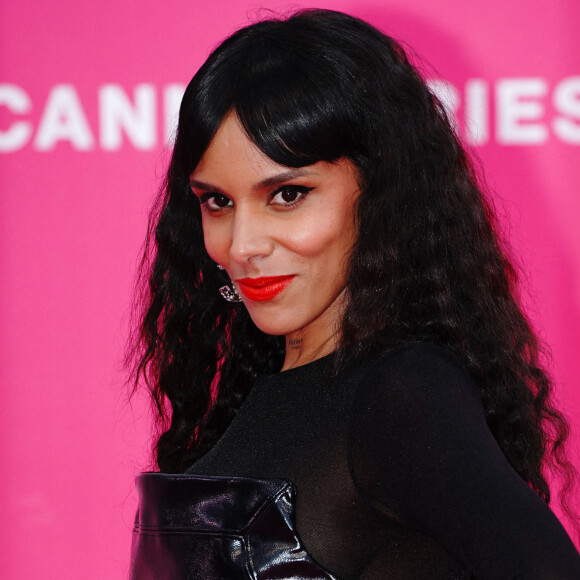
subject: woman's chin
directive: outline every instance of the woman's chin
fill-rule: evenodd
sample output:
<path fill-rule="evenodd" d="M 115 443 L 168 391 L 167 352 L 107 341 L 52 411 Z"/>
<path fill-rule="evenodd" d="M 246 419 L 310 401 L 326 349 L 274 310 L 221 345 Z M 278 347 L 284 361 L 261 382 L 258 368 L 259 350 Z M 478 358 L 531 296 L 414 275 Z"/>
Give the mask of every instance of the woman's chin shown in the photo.
<path fill-rule="evenodd" d="M 266 334 L 278 336 L 284 336 L 295 332 L 303 327 L 297 317 L 287 313 L 281 313 L 278 315 L 273 312 L 255 312 L 259 309 L 250 307 L 248 311 L 252 320 L 259 330 Z"/>

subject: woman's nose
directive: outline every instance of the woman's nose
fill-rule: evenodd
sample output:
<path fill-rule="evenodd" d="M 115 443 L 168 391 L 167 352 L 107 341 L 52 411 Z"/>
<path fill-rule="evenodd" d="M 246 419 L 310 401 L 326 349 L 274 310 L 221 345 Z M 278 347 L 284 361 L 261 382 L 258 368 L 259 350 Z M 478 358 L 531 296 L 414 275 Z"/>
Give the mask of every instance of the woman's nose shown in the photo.
<path fill-rule="evenodd" d="M 262 258 L 267 256 L 272 252 L 274 243 L 269 228 L 269 221 L 266 216 L 261 215 L 250 207 L 237 206 L 232 225 L 232 237 L 230 249 L 231 258 L 235 261 L 240 263 L 249 261 L 255 258 Z"/>

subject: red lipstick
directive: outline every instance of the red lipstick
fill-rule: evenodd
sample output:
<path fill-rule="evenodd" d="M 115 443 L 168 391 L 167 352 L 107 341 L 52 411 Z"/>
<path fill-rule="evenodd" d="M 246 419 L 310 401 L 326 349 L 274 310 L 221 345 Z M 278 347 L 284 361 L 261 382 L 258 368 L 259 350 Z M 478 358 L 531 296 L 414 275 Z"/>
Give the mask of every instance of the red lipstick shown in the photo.
<path fill-rule="evenodd" d="M 237 279 L 240 289 L 245 296 L 251 300 L 256 301 L 266 301 L 272 299 L 279 294 L 291 283 L 295 276 L 291 275 L 288 276 L 274 276 L 254 278 L 249 278 Z"/>

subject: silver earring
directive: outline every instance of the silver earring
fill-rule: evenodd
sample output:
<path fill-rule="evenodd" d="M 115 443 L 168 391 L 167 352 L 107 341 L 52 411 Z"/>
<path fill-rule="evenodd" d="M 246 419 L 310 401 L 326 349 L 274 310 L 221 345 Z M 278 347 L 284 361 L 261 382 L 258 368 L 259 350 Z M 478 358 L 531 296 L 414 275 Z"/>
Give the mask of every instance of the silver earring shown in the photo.
<path fill-rule="evenodd" d="M 228 277 L 228 282 L 226 285 L 219 287 L 219 292 L 223 298 L 229 302 L 234 303 L 242 302 L 241 298 L 235 289 L 232 282 Z M 224 267 L 218 264 L 217 267 L 219 270 L 223 271 L 226 278 L 227 278 L 227 274 Z"/>

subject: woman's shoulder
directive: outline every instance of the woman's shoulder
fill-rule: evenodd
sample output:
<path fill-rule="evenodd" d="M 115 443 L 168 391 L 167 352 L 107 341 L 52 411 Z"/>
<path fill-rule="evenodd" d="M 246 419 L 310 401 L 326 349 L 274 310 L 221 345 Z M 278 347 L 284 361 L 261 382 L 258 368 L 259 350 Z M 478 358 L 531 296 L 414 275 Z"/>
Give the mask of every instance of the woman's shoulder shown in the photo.
<path fill-rule="evenodd" d="M 376 358 L 359 385 L 351 420 L 349 459 L 353 481 L 363 497 L 376 509 L 392 514 L 432 537 L 479 578 L 575 578 L 579 567 L 578 556 L 562 527 L 543 501 L 517 473 L 509 463 L 489 428 L 476 384 L 458 361 L 441 348 L 431 344 L 415 344 L 395 349 Z"/>
<path fill-rule="evenodd" d="M 419 465 L 431 465 L 430 471 L 434 478 L 444 464 L 446 473 L 452 472 L 467 455 L 480 453 L 486 447 L 497 447 L 489 428 L 477 386 L 460 363 L 440 347 L 430 344 L 411 344 L 392 349 L 375 358 L 359 383 L 354 399 L 350 420 L 350 458 L 366 456 L 389 472 L 387 465 L 395 467 L 399 474 L 408 474 L 400 481 L 402 490 L 407 477 Z M 432 466 L 432 450 L 438 450 L 437 461 Z"/>
<path fill-rule="evenodd" d="M 452 401 L 458 398 L 465 398 L 470 403 L 481 409 L 479 389 L 467 371 L 458 359 L 442 347 L 433 343 L 411 343 L 388 349 L 375 355 L 369 363 L 359 385 L 359 395 L 365 398 L 371 397 L 377 402 L 384 398 L 392 400 L 395 395 L 402 405 L 415 404 L 423 401 L 432 405 Z"/>

